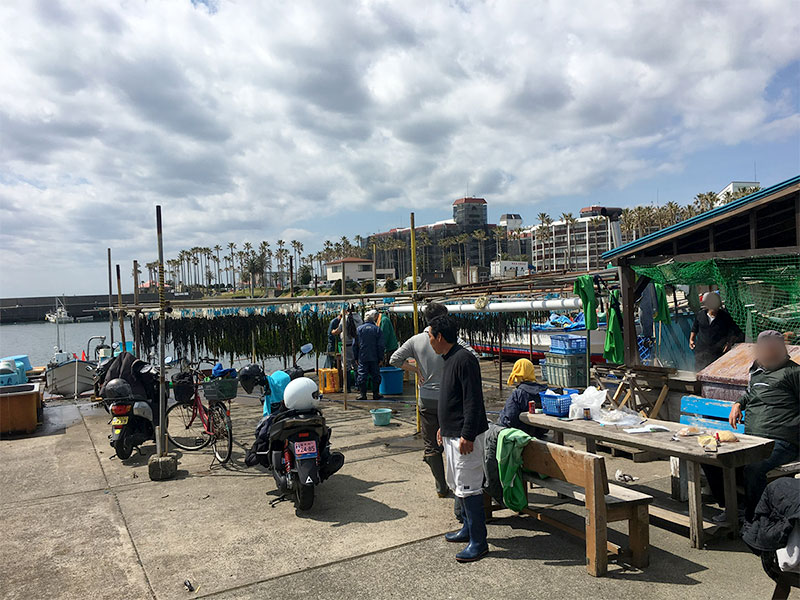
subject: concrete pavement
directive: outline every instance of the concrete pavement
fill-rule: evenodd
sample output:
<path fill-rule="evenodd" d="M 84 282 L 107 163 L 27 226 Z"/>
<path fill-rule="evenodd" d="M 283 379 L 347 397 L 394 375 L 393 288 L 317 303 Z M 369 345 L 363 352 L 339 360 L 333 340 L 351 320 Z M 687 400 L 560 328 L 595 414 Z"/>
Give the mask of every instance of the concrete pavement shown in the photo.
<path fill-rule="evenodd" d="M 459 565 L 452 559 L 457 547 L 443 541 L 442 534 L 455 526 L 451 500 L 436 499 L 429 471 L 421 460 L 421 441 L 414 436 L 413 403 L 385 403 L 399 411 L 389 428 L 374 427 L 365 406 L 354 404 L 345 412 L 339 404 L 324 404 L 335 446 L 347 455 L 344 468 L 319 488 L 313 510 L 297 514 L 290 502 L 268 505 L 276 495 L 271 476 L 260 468 L 247 468 L 242 461 L 261 411 L 256 400 L 240 396 L 233 404 L 235 446 L 231 465 L 212 465 L 212 451 L 181 452 L 177 479 L 152 483 L 147 476 L 147 455 L 154 451 L 151 443 L 124 463 L 111 456 L 106 412 L 90 405 L 46 407 L 46 426 L 34 437 L 0 440 L 0 597 L 11 599 L 48 598 L 174 599 L 179 598 L 342 598 L 540 598 L 766 598 L 773 588 L 757 560 L 740 541 L 714 541 L 708 550 L 692 550 L 685 535 L 651 526 L 651 566 L 643 572 L 612 564 L 607 578 L 594 579 L 585 572 L 583 543 L 541 523 L 505 512 L 489 526 L 490 557 L 474 565 Z M 621 459 L 607 459 L 610 473 L 619 468 L 641 477 L 639 484 L 658 491 L 668 488 L 668 462 L 634 463 Z M 543 493 L 539 501 L 552 504 L 580 527 L 580 510 Z M 182 586 L 188 578 L 198 590 L 190 594 Z"/>

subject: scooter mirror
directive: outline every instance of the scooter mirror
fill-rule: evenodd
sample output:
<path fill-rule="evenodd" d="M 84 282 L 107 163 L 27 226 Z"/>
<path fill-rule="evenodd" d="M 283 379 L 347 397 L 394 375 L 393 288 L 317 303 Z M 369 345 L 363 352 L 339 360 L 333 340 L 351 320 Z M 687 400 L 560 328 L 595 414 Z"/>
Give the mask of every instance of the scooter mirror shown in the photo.
<path fill-rule="evenodd" d="M 301 345 L 300 351 L 302 355 L 305 355 L 310 353 L 313 349 L 313 344 L 311 343 L 307 343 L 302 346 Z"/>
<path fill-rule="evenodd" d="M 172 356 L 167 356 L 165 359 L 165 365 L 170 365 L 173 363 L 174 359 Z"/>

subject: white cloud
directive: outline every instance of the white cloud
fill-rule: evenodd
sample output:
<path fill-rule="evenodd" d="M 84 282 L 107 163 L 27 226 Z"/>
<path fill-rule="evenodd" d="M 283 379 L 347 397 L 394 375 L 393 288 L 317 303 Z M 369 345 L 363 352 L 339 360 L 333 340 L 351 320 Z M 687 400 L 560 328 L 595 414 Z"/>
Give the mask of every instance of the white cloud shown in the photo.
<path fill-rule="evenodd" d="M 770 98 L 765 91 L 780 70 L 800 57 L 800 20 L 791 2 L 609 3 L 424 2 L 213 2 L 214 11 L 190 2 L 64 2 L 0 3 L 0 25 L 7 34 L 0 39 L 4 81 L 0 89 L 0 240 L 6 265 L 0 274 L 1 295 L 51 291 L 94 291 L 102 288 L 106 245 L 112 246 L 118 259 L 150 260 L 154 254 L 153 205 L 163 204 L 168 252 L 195 245 L 296 236 L 310 249 L 356 223 L 369 233 L 369 211 L 420 208 L 446 202 L 468 190 L 511 206 L 587 191 L 601 182 L 621 187 L 648 174 L 678 169 L 685 155 L 716 144 L 734 145 L 753 138 L 784 139 L 800 131 L 796 92 L 781 88 Z"/>

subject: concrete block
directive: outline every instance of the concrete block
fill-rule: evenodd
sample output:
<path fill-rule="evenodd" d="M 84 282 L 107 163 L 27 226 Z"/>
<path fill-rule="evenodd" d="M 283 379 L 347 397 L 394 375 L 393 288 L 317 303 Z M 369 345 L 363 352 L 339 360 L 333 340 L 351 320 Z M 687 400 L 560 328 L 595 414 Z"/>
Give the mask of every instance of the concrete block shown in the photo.
<path fill-rule="evenodd" d="M 176 474 L 178 461 L 176 455 L 168 454 L 162 457 L 155 455 L 151 456 L 148 461 L 148 472 L 151 480 L 165 480 L 173 478 Z"/>

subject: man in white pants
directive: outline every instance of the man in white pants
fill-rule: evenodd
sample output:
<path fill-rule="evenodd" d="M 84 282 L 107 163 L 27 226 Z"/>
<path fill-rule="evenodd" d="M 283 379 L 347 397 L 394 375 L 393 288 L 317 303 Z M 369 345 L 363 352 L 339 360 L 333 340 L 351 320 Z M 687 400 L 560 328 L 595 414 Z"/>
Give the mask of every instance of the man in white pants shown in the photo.
<path fill-rule="evenodd" d="M 438 437 L 444 448 L 447 464 L 447 478 L 448 484 L 462 503 L 463 528 L 457 532 L 445 534 L 445 540 L 453 542 L 468 542 L 468 546 L 456 555 L 457 562 L 471 562 L 479 560 L 488 553 L 487 535 L 483 502 L 483 469 L 484 439 L 488 426 L 483 399 L 480 369 L 477 358 L 457 343 L 458 329 L 453 319 L 447 315 L 430 320 L 428 331 L 430 343 L 435 352 L 443 356 L 445 362 L 441 378 L 438 407 L 439 425 Z"/>

